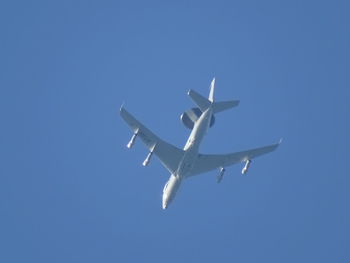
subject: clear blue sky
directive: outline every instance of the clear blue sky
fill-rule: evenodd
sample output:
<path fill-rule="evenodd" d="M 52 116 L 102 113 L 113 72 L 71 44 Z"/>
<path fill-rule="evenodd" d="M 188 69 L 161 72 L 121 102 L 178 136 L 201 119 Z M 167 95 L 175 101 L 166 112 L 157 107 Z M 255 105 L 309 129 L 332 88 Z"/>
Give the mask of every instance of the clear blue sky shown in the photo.
<path fill-rule="evenodd" d="M 350 30 L 349 5 L 347 1 L 112 1 L 2 1 L 0 5 L 0 115 L 0 262 L 269 262 L 349 262 L 350 223 L 349 199 L 349 108 Z M 118 115 L 119 106 L 125 101 L 126 108 L 162 138 L 182 148 L 190 132 L 179 121 L 180 113 L 194 105 L 185 93 L 191 88 L 207 96 L 210 82 L 214 75 L 217 79 L 216 99 L 241 99 L 239 107 L 218 115 L 201 148 L 201 152 L 224 153 L 274 143 L 282 136 L 285 140 L 278 150 L 253 162 L 247 177 L 240 176 L 241 165 L 228 167 L 224 180 L 217 186 L 214 171 L 191 179 L 184 183 L 174 203 L 165 212 L 161 208 L 161 193 L 169 174 L 154 157 L 148 168 L 140 166 L 148 151 L 138 140 L 132 151 L 125 148 L 132 133 Z"/>

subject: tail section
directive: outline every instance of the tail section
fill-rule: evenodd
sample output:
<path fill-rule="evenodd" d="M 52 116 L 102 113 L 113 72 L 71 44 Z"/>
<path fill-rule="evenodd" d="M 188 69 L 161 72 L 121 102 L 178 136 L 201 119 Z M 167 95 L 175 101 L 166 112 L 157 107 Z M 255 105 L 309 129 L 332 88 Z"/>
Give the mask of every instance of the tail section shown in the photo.
<path fill-rule="evenodd" d="M 203 112 L 210 107 L 211 103 L 208 99 L 204 97 L 200 94 L 193 90 L 189 90 L 188 94 L 196 105 L 200 108 L 201 111 Z"/>
<path fill-rule="evenodd" d="M 214 101 L 214 95 L 215 81 L 215 77 L 214 77 L 211 83 L 210 87 L 210 91 L 209 96 L 208 98 L 211 103 L 215 102 Z"/>
<path fill-rule="evenodd" d="M 208 99 L 203 96 L 195 91 L 191 89 L 188 93 L 188 94 L 194 102 L 200 109 L 203 112 L 209 108 L 211 105 L 213 108 L 213 113 L 217 113 L 231 108 L 236 106 L 240 103 L 239 102 L 238 100 L 227 101 L 215 102 L 214 99 L 215 79 L 214 77 L 213 79 L 210 86 L 210 91 Z"/>
<path fill-rule="evenodd" d="M 208 99 L 198 93 L 193 90 L 189 90 L 188 94 L 195 103 L 200 109 L 203 112 L 211 106 L 209 105 L 212 105 L 214 101 L 214 92 L 215 82 L 215 78 L 213 78 L 213 79 L 210 86 L 210 91 Z"/>

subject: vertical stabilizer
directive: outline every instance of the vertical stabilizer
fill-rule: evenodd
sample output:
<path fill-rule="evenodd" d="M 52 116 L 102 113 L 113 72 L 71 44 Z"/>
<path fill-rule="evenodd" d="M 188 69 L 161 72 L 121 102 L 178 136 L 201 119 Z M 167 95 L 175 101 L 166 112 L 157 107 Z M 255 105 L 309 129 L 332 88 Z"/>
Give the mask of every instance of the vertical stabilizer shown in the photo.
<path fill-rule="evenodd" d="M 215 77 L 214 77 L 211 83 L 210 87 L 210 91 L 209 96 L 208 98 L 210 102 L 214 102 L 214 93 L 215 81 Z"/>
<path fill-rule="evenodd" d="M 213 113 L 217 113 L 229 109 L 238 105 L 239 104 L 239 100 L 224 101 L 214 102 L 214 101 L 214 100 L 215 78 L 214 77 L 210 85 L 210 90 L 209 97 L 207 98 L 205 97 L 193 90 L 189 90 L 188 94 L 198 107 L 203 112 L 212 106 L 213 112 Z"/>

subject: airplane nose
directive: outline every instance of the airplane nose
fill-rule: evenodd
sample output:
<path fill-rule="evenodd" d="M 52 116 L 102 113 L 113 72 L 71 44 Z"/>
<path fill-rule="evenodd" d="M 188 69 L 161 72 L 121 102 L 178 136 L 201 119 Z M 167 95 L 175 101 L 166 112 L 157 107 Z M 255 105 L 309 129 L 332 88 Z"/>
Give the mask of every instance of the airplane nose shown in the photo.
<path fill-rule="evenodd" d="M 168 205 L 168 201 L 166 196 L 165 195 L 162 201 L 162 207 L 164 211 L 166 209 Z"/>
<path fill-rule="evenodd" d="M 167 208 L 168 204 L 168 196 L 165 192 L 163 195 L 162 202 L 162 209 L 166 210 L 165 209 Z"/>

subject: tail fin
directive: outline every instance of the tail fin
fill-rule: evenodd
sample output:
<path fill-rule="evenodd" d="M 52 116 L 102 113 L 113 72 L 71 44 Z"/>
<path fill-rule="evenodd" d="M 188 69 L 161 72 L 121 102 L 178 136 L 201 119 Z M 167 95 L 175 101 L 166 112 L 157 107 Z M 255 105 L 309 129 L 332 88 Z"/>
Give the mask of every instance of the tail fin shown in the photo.
<path fill-rule="evenodd" d="M 198 93 L 193 90 L 189 90 L 188 94 L 195 103 L 200 109 L 203 113 L 214 101 L 214 94 L 215 78 L 213 78 L 213 79 L 210 86 L 210 91 L 208 99 L 204 97 Z"/>
<path fill-rule="evenodd" d="M 214 101 L 214 93 L 215 81 L 215 77 L 214 77 L 211 83 L 210 87 L 210 91 L 209 96 L 208 98 L 211 103 L 215 102 Z"/>
<path fill-rule="evenodd" d="M 231 108 L 236 106 L 240 103 L 239 102 L 238 100 L 227 101 L 215 102 L 214 99 L 215 79 L 214 77 L 213 79 L 210 86 L 210 91 L 208 99 L 203 96 L 195 91 L 193 90 L 189 90 L 188 94 L 194 102 L 200 109 L 203 113 L 206 110 L 212 105 L 213 109 L 213 113 L 217 113 Z"/>

